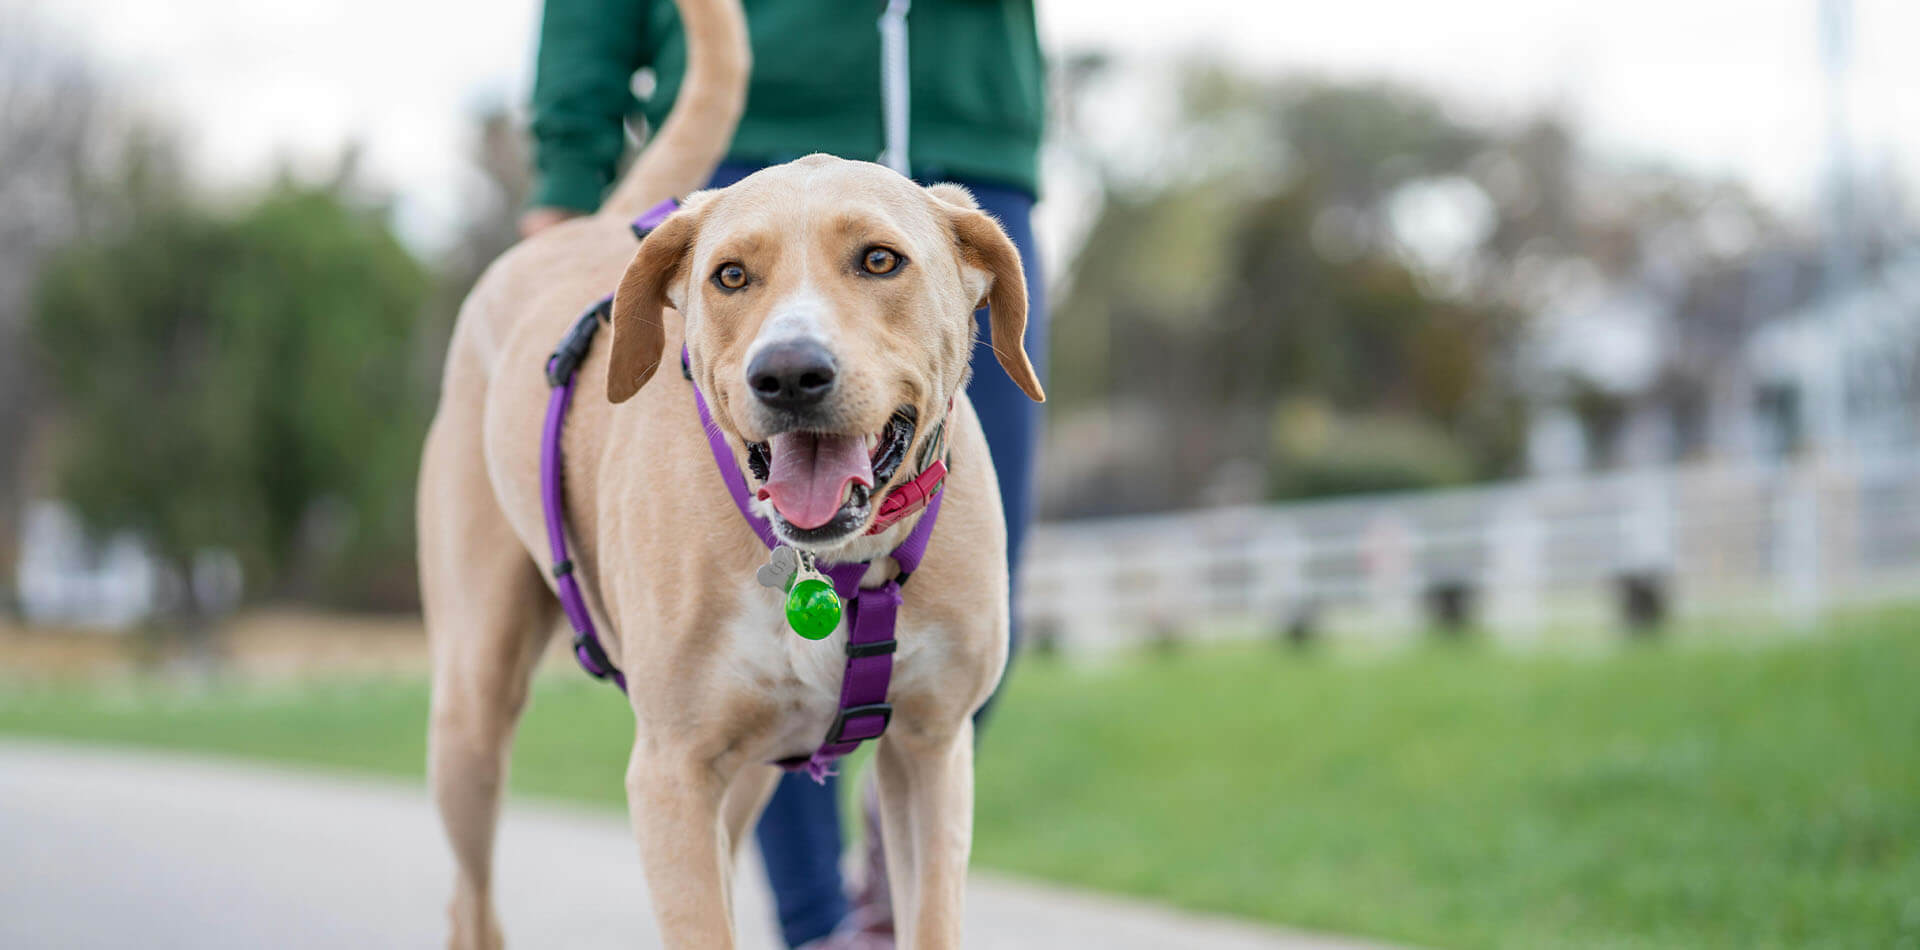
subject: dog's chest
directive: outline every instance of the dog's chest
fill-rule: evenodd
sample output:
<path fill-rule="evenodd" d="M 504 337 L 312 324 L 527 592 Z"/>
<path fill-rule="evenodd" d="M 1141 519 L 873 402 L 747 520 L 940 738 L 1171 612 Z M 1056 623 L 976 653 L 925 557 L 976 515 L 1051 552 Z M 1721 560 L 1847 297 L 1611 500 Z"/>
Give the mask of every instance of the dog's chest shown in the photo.
<path fill-rule="evenodd" d="M 782 755 L 802 753 L 817 745 L 837 712 L 846 663 L 847 624 L 843 622 L 829 637 L 816 641 L 805 640 L 787 629 L 781 595 L 774 591 L 758 587 L 742 592 L 740 606 L 726 630 L 723 664 L 737 674 L 728 678 L 744 699 L 770 704 L 778 711 L 764 737 Z M 941 664 L 943 651 L 938 624 L 915 618 L 912 609 L 901 609 L 894 636 L 898 642 L 888 696 L 895 703 L 934 682 L 933 671 Z"/>

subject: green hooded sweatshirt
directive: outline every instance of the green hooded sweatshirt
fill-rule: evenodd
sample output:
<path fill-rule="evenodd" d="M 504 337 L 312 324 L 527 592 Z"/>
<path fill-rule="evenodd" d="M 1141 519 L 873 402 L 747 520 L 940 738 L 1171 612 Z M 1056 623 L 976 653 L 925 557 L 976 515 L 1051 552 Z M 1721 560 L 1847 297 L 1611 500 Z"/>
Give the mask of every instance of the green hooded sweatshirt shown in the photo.
<path fill-rule="evenodd" d="M 678 89 L 688 56 L 684 36 L 671 0 L 546 0 L 533 99 L 536 181 L 533 204 L 589 211 L 596 209 L 614 178 L 625 144 L 624 119 L 638 111 L 654 129 L 664 120 Z M 913 0 L 908 16 L 909 156 L 916 176 L 983 180 L 1037 192 L 1037 157 L 1045 108 L 1044 75 L 1031 0 Z M 884 0 L 744 0 L 754 62 L 746 107 L 728 156 L 735 161 L 772 164 L 815 152 L 875 161 L 883 149 L 881 37 L 877 24 Z M 656 76 L 649 94 L 636 98 L 634 74 L 649 67 Z"/>

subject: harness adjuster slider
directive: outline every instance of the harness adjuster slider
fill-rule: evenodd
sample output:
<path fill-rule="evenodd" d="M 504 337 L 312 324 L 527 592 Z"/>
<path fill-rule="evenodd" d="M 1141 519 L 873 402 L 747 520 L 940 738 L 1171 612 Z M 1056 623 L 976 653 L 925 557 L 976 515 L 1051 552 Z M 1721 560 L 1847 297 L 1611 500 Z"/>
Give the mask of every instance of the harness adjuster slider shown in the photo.
<path fill-rule="evenodd" d="M 840 711 L 826 737 L 823 745 L 834 745 L 852 741 L 857 742 L 877 738 L 882 735 L 890 724 L 893 708 L 887 701 L 848 707 Z M 870 736 L 865 736 L 860 739 L 849 740 L 843 734 L 850 720 L 867 718 L 878 715 L 882 719 L 879 728 Z"/>
<path fill-rule="evenodd" d="M 680 206 L 679 199 L 670 197 L 658 203 L 644 212 L 630 224 L 630 228 L 636 239 L 642 241 L 653 231 L 666 221 Z"/>
<path fill-rule="evenodd" d="M 863 643 L 855 643 L 849 642 L 846 646 L 847 657 L 856 659 L 874 656 L 893 654 L 897 648 L 897 639 L 890 638 L 885 640 Z"/>
<path fill-rule="evenodd" d="M 573 572 L 574 565 L 570 558 L 558 562 L 554 564 L 551 570 L 553 577 L 558 578 L 565 577 Z"/>

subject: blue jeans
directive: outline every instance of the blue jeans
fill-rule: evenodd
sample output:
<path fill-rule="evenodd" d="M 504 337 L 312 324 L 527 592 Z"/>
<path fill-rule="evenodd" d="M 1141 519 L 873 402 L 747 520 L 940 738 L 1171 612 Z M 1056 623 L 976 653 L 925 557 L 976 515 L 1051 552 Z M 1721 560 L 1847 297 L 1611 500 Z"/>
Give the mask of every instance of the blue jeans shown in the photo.
<path fill-rule="evenodd" d="M 774 895 L 784 939 L 793 948 L 831 932 L 849 911 L 840 871 L 842 836 L 836 779 L 817 785 L 802 773 L 784 774 L 757 827 L 757 837 Z M 1000 368 L 988 342 L 987 309 L 976 312 L 977 331 L 968 394 L 980 418 L 997 473 L 1007 526 L 1009 568 L 1016 578 L 1026 529 L 1032 513 L 1032 479 L 1040 422 L 1040 410 Z M 996 217 L 1019 249 L 1030 298 L 1026 348 L 1036 370 L 1045 378 L 1048 327 L 1044 279 L 1030 225 L 1034 197 L 1020 190 L 983 182 L 958 180 L 972 191 L 984 210 Z M 716 171 L 712 186 L 730 185 L 761 167 L 727 162 Z M 922 181 L 942 180 L 940 175 L 923 174 Z M 975 714 L 977 725 L 988 707 Z"/>

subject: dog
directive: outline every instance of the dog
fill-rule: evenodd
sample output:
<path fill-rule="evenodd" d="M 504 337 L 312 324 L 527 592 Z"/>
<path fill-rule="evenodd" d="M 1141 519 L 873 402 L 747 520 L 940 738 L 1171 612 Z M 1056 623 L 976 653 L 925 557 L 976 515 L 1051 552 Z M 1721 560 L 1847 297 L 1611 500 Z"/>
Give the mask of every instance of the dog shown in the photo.
<path fill-rule="evenodd" d="M 588 351 L 578 378 L 604 382 L 607 399 L 578 398 L 564 429 L 563 479 L 572 562 L 609 658 L 625 673 L 637 730 L 625 778 L 632 824 L 663 939 L 672 948 L 732 948 L 731 867 L 779 773 L 770 762 L 808 754 L 834 720 L 845 661 L 845 625 L 826 640 L 805 641 L 784 629 L 780 593 L 754 583 L 769 555 L 722 484 L 695 401 L 696 386 L 741 471 L 754 470 L 755 508 L 787 545 L 834 564 L 870 561 L 861 585 L 876 588 L 897 572 L 889 553 L 916 524 L 915 516 L 869 535 L 881 497 L 908 478 L 943 430 L 949 469 L 930 546 L 901 597 L 890 724 L 875 753 L 884 842 L 903 947 L 959 947 L 972 814 L 972 715 L 996 686 L 1006 662 L 1009 583 L 1000 500 L 982 429 L 965 395 L 976 308 L 990 306 L 992 342 L 1002 368 L 1036 401 L 1045 396 L 1023 349 L 1026 298 L 1017 250 L 958 185 L 920 186 L 880 165 L 816 156 L 762 171 L 724 190 L 697 192 L 722 157 L 743 102 L 748 61 L 745 24 L 736 0 L 678 0 L 693 57 L 674 112 L 599 214 L 554 227 L 510 250 L 483 275 L 463 305 L 449 347 L 439 405 L 424 446 L 417 501 L 422 595 L 432 663 L 429 770 L 434 798 L 457 862 L 450 945 L 472 949 L 502 945 L 490 887 L 494 832 L 513 731 L 560 615 L 546 553 L 539 470 L 546 355 L 585 307 L 614 288 L 610 338 Z M 663 197 L 693 193 L 635 249 L 627 219 Z M 906 461 L 886 471 L 876 456 L 898 450 Z"/>

